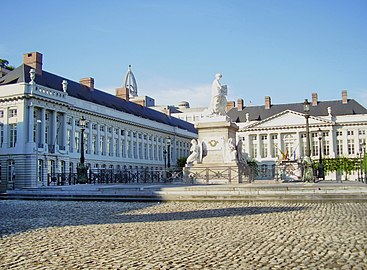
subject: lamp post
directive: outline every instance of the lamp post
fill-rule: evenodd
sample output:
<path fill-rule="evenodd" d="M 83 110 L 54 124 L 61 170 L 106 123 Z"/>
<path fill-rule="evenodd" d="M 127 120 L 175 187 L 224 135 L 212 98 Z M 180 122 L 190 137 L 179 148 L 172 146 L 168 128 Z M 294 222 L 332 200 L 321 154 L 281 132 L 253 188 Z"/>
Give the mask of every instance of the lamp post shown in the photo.
<path fill-rule="evenodd" d="M 310 159 L 311 154 L 310 143 L 309 131 L 310 103 L 306 98 L 303 104 L 305 113 L 306 125 L 306 156 L 303 161 L 304 165 L 303 181 L 305 181 L 310 182 L 314 180 L 311 158 Z"/>
<path fill-rule="evenodd" d="M 309 115 L 310 109 L 310 103 L 307 98 L 306 100 L 305 98 L 304 104 L 303 102 L 305 115 L 306 123 L 306 155 L 309 159 L 311 155 L 310 143 L 309 130 L 309 121 L 310 113 Z"/>
<path fill-rule="evenodd" d="M 167 155 L 168 153 L 167 158 L 167 167 L 170 168 L 171 151 L 170 149 L 171 147 L 171 140 L 169 136 L 167 139 Z"/>
<path fill-rule="evenodd" d="M 325 177 L 324 174 L 324 170 L 322 162 L 322 141 L 323 133 L 320 127 L 318 131 L 319 147 L 319 157 L 318 174 L 318 179 L 321 179 L 321 177 L 324 181 Z"/>
<path fill-rule="evenodd" d="M 81 133 L 81 144 L 80 151 L 81 149 L 80 163 L 78 164 L 77 173 L 77 179 L 78 183 L 87 183 L 87 168 L 84 163 L 85 163 L 84 150 L 84 133 L 86 124 L 86 120 L 83 115 L 79 121 Z"/>

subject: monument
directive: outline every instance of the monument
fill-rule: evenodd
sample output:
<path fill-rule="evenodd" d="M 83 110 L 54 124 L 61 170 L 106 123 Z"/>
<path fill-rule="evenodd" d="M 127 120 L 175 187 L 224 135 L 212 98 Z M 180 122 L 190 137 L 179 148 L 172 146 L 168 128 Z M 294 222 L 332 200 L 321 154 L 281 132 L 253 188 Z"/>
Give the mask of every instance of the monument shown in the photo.
<path fill-rule="evenodd" d="M 205 116 L 194 124 L 198 131 L 198 138 L 191 141 L 190 155 L 187 159 L 186 165 L 184 169 L 185 180 L 189 182 L 204 184 L 215 184 L 238 183 L 242 182 L 248 168 L 245 160 L 242 155 L 242 142 L 240 139 L 236 144 L 236 133 L 238 130 L 238 126 L 230 120 L 226 112 L 227 98 L 226 100 L 227 90 L 227 86 L 221 84 L 220 80 L 223 76 L 220 74 L 216 74 L 212 86 L 212 97 L 208 108 L 205 112 Z"/>

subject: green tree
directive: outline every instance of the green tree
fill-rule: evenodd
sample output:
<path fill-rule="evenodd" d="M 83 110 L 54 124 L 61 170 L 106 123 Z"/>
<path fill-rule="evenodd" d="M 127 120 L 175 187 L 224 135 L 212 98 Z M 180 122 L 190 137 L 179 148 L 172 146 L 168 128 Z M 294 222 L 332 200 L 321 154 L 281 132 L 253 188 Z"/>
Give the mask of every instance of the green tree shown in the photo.
<path fill-rule="evenodd" d="M 0 66 L 1 68 L 5 68 L 9 70 L 14 70 L 14 67 L 9 65 L 9 61 L 4 59 L 0 59 Z"/>
<path fill-rule="evenodd" d="M 178 158 L 177 161 L 177 165 L 179 168 L 183 168 L 186 164 L 187 157 L 180 157 L 182 158 Z"/>

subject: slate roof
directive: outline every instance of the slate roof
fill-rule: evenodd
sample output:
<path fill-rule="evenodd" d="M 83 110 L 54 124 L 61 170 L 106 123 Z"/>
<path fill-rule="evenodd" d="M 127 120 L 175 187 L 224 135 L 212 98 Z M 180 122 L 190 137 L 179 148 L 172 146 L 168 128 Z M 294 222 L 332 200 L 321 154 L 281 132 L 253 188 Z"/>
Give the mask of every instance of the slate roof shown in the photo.
<path fill-rule="evenodd" d="M 124 100 L 113 95 L 96 89 L 92 91 L 86 86 L 79 83 L 45 71 L 42 71 L 42 76 L 36 75 L 35 82 L 40 85 L 57 90 L 62 91 L 62 81 L 67 79 L 68 83 L 67 93 L 70 96 L 97 104 L 123 112 L 151 120 L 161 123 L 176 127 L 192 132 L 197 133 L 197 131 L 192 124 L 177 118 L 169 116 L 165 114 L 143 106 Z M 25 82 L 30 82 L 30 77 L 29 72 L 31 68 L 30 66 L 23 64 L 0 79 L 0 86 Z"/>
<path fill-rule="evenodd" d="M 242 111 L 238 111 L 238 108 L 232 108 L 228 113 L 228 114 L 232 121 L 239 123 L 242 122 L 246 122 L 246 113 L 249 113 L 249 121 L 260 121 L 277 114 L 282 112 L 286 110 L 290 110 L 302 113 L 304 113 L 303 102 L 301 103 L 279 104 L 270 105 L 272 106 L 266 110 L 264 105 L 260 106 L 250 106 L 244 107 Z M 310 116 L 328 116 L 328 107 L 331 107 L 331 113 L 333 116 L 350 115 L 363 114 L 367 114 L 367 109 L 365 108 L 356 101 L 352 99 L 348 99 L 347 104 L 342 104 L 342 100 L 328 101 L 319 101 L 317 106 L 310 105 Z"/>

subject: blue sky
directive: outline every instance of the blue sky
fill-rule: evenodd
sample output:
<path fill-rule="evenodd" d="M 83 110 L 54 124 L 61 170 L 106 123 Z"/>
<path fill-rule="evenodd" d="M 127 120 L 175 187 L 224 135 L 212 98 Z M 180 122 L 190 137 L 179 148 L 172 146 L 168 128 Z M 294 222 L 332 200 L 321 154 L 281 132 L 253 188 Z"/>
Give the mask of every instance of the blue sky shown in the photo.
<path fill-rule="evenodd" d="M 23 53 L 37 51 L 43 53 L 44 69 L 76 81 L 84 77 L 94 77 L 97 89 L 113 93 L 115 88 L 119 87 L 130 63 L 138 83 L 139 95 L 147 95 L 155 98 L 157 104 L 175 104 L 183 100 L 189 101 L 192 106 L 207 106 L 210 98 L 210 85 L 216 72 L 223 73 L 222 83 L 229 86 L 229 100 L 245 99 L 245 104 L 263 105 L 265 96 L 270 95 L 273 103 L 301 102 L 306 98 L 311 99 L 311 92 L 317 92 L 320 100 L 341 100 L 341 91 L 347 88 L 349 96 L 367 107 L 367 0 L 320 0 L 316 1 L 278 0 L 217 0 L 189 0 L 81 1 L 25 1 L 14 0 L 1 3 L 3 19 L 0 35 L 0 58 L 5 58 L 14 66 L 20 65 Z"/>

